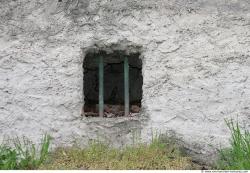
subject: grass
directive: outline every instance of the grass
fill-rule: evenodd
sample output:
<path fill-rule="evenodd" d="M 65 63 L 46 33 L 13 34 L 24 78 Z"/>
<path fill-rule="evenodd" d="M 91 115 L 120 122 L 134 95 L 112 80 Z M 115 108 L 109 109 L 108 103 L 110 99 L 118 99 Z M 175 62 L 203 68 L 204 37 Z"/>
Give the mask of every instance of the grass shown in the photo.
<path fill-rule="evenodd" d="M 173 139 L 158 136 L 153 138 L 150 144 L 134 141 L 133 145 L 118 149 L 101 142 L 95 141 L 89 143 L 88 147 L 84 148 L 76 147 L 58 148 L 54 151 L 49 153 L 49 147 L 51 138 L 47 135 L 43 136 L 41 148 L 37 148 L 31 142 L 24 138 L 21 140 L 17 137 L 10 145 L 4 144 L 0 145 L 0 170 L 27 169 L 79 169 L 126 170 L 142 169 L 147 170 L 159 169 L 163 170 L 168 169 L 201 169 L 201 166 L 192 162 L 190 157 L 187 157 L 175 143 L 173 143 Z M 235 123 L 231 120 L 227 120 L 226 123 L 231 132 L 230 147 L 219 150 L 219 158 L 214 168 L 224 170 L 250 170 L 250 132 L 240 128 L 238 123 Z"/>
<path fill-rule="evenodd" d="M 241 130 L 238 123 L 235 123 L 231 120 L 227 121 L 226 120 L 227 125 L 229 128 L 231 132 L 231 138 L 230 142 L 231 146 L 229 148 L 221 149 L 219 152 L 218 169 L 237 170 L 249 170 L 250 168 L 250 135 L 249 131 L 245 130 Z"/>
<path fill-rule="evenodd" d="M 88 147 L 83 149 L 77 147 L 65 148 L 59 148 L 51 154 L 50 159 L 39 168 L 42 169 L 99 169 L 111 170 L 126 169 L 190 169 L 194 169 L 194 165 L 192 163 L 190 158 L 184 156 L 180 151 L 176 145 L 164 142 L 163 142 L 159 138 L 152 140 L 151 144 L 146 144 L 140 143 L 132 146 L 128 146 L 121 149 L 112 148 L 107 145 L 97 141 L 90 143 Z"/>
<path fill-rule="evenodd" d="M 40 149 L 36 148 L 34 144 L 33 144 L 28 140 L 24 138 L 23 137 L 22 141 L 18 138 L 14 139 L 10 145 L 5 144 L 0 145 L 0 168 L 1 170 L 5 170 L 22 169 L 22 170 L 27 169 L 37 169 L 47 158 L 50 142 L 50 138 L 48 135 L 44 135 L 43 139 L 42 140 L 42 144 Z M 11 144 L 13 146 L 15 147 L 10 147 Z"/>

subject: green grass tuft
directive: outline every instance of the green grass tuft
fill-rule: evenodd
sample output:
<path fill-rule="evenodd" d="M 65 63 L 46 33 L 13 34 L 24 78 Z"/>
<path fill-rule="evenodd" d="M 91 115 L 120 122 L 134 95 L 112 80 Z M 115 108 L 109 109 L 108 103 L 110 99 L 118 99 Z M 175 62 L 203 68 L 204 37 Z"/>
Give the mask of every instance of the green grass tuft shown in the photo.
<path fill-rule="evenodd" d="M 250 168 L 250 135 L 249 131 L 245 130 L 243 133 L 240 128 L 238 123 L 235 123 L 231 120 L 227 120 L 226 123 L 229 128 L 231 132 L 231 138 L 230 142 L 231 146 L 229 148 L 221 149 L 219 153 L 218 167 L 219 169 L 236 170 L 249 170 Z"/>
<path fill-rule="evenodd" d="M 0 169 L 2 170 L 25 169 L 37 169 L 46 159 L 48 154 L 51 137 L 45 134 L 42 140 L 42 143 L 40 151 L 35 147 L 35 145 L 25 138 L 24 137 L 22 141 L 18 138 L 12 140 L 14 147 L 10 147 L 9 145 L 4 144 L 0 145 Z"/>

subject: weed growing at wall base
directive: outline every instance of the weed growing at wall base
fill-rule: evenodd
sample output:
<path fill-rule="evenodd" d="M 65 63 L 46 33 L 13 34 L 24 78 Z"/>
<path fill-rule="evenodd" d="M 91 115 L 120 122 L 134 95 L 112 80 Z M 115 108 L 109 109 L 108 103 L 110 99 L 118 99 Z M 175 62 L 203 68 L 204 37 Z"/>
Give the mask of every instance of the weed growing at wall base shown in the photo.
<path fill-rule="evenodd" d="M 11 140 L 13 143 L 9 145 L 5 144 L 0 145 L 0 169 L 3 170 L 7 170 L 12 169 L 10 170 L 17 169 L 36 169 L 46 160 L 49 150 L 50 140 L 51 140 L 50 136 L 46 135 L 45 134 L 42 140 L 41 148 L 38 150 L 35 146 L 35 145 L 25 138 L 21 140 L 18 138 Z M 10 145 L 14 146 L 15 147 L 10 147 Z"/>
<path fill-rule="evenodd" d="M 243 133 L 240 128 L 238 123 L 235 123 L 231 120 L 227 121 L 226 120 L 227 125 L 229 128 L 231 132 L 231 139 L 230 144 L 231 144 L 230 148 L 222 149 L 221 149 L 219 153 L 220 158 L 218 162 L 218 167 L 219 169 L 236 170 L 249 170 L 250 168 L 250 132 L 246 130 Z"/>
<path fill-rule="evenodd" d="M 164 143 L 160 140 L 155 138 L 150 144 L 145 144 L 141 143 L 119 149 L 110 147 L 107 145 L 97 141 L 90 143 L 88 147 L 83 149 L 75 147 L 65 148 L 59 148 L 51 154 L 51 158 L 44 164 L 39 169 L 101 169 L 116 170 L 120 169 L 124 170 L 129 169 L 190 169 L 198 169 L 197 167 L 195 168 L 189 157 L 183 156 L 177 146 L 170 144 Z"/>

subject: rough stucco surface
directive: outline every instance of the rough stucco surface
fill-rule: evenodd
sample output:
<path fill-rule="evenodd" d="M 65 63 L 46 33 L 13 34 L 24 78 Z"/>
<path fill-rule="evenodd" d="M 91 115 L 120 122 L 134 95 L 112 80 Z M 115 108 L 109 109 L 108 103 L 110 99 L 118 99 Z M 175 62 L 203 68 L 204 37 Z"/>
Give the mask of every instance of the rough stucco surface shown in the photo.
<path fill-rule="evenodd" d="M 0 138 L 16 135 L 20 136 L 24 135 L 37 142 L 46 131 L 53 136 L 55 145 L 70 145 L 77 142 L 86 144 L 88 140 L 100 137 L 106 138 L 116 145 L 128 143 L 135 132 L 139 133 L 144 141 L 149 141 L 151 137 L 151 132 L 156 130 L 162 133 L 174 133 L 194 155 L 204 160 L 210 160 L 217 147 L 227 145 L 229 134 L 224 122 L 224 118 L 238 118 L 243 127 L 250 128 L 250 2 L 246 0 L 146 0 L 142 1 L 130 0 L 71 0 L 59 2 L 55 0 L 0 0 L 0 119 Z M 87 51 L 94 47 L 108 49 L 126 49 L 129 53 L 133 47 L 141 51 L 141 57 L 143 61 L 143 111 L 141 115 L 135 118 L 102 119 L 98 118 L 85 118 L 80 116 L 83 99 L 83 73 L 82 64 Z"/>

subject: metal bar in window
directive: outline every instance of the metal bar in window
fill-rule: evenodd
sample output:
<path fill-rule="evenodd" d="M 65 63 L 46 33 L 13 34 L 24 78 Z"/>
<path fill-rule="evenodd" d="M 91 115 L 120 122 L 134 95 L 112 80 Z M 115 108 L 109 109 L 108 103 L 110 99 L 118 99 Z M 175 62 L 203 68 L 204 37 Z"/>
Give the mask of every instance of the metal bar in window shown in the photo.
<path fill-rule="evenodd" d="M 103 58 L 101 55 L 99 58 L 99 116 L 102 117 L 103 117 L 104 113 L 104 71 Z"/>
<path fill-rule="evenodd" d="M 125 57 L 124 62 L 124 102 L 125 106 L 124 107 L 125 111 L 123 112 L 125 112 L 125 116 L 129 116 L 129 68 L 128 57 Z"/>

